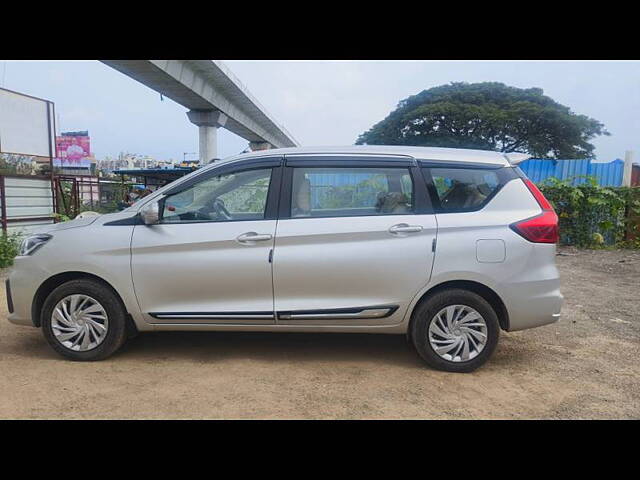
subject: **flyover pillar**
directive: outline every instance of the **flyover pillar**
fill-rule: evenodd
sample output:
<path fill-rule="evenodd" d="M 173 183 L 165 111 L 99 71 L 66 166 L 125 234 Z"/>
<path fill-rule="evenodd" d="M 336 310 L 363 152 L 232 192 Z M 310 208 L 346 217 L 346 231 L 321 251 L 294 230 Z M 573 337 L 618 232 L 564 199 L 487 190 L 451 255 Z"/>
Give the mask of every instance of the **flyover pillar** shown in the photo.
<path fill-rule="evenodd" d="M 212 159 L 217 158 L 217 129 L 224 126 L 227 120 L 227 116 L 219 110 L 190 110 L 187 114 L 190 121 L 199 127 L 199 157 L 201 166 L 209 163 Z"/>

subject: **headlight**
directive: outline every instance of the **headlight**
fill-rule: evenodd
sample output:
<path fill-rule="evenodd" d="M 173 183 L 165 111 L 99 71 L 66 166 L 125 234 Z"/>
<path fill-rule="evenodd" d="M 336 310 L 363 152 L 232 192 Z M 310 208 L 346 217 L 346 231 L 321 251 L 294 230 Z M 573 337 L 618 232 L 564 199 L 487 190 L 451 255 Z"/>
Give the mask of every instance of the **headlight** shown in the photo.
<path fill-rule="evenodd" d="M 39 234 L 35 235 L 32 235 L 24 239 L 21 244 L 19 256 L 25 256 L 30 255 L 40 247 L 50 240 L 52 236 L 48 234 Z"/>

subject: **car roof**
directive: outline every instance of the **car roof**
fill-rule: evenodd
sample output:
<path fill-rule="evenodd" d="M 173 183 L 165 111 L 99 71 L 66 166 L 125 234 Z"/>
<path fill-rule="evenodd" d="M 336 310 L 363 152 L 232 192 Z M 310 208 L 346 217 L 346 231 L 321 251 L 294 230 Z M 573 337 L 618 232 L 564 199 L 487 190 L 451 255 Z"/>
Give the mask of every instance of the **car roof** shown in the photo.
<path fill-rule="evenodd" d="M 225 162 L 245 160 L 266 156 L 282 155 L 286 157 L 293 156 L 316 155 L 377 155 L 410 157 L 419 160 L 427 160 L 447 162 L 459 162 L 509 166 L 511 159 L 501 152 L 469 149 L 405 146 L 351 145 L 353 146 L 335 146 L 299 147 L 272 149 L 251 152 L 242 154 L 225 159 Z M 509 157 L 522 155 L 520 154 L 508 154 Z"/>

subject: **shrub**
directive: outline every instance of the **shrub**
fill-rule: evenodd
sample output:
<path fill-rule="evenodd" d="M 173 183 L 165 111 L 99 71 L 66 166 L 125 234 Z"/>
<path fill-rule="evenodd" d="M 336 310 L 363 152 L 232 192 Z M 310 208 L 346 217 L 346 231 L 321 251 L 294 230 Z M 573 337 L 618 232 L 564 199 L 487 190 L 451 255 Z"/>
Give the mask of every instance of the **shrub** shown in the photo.
<path fill-rule="evenodd" d="M 553 205 L 559 218 L 560 236 L 560 243 L 582 247 L 596 247 L 604 244 L 613 245 L 634 245 L 626 241 L 627 233 L 640 233 L 638 222 L 638 215 L 640 215 L 640 189 L 624 187 L 603 187 L 598 185 L 596 177 L 586 177 L 586 182 L 576 186 L 571 185 L 573 179 L 561 180 L 554 178 L 547 179 L 539 186 L 545 196 Z"/>
<path fill-rule="evenodd" d="M 12 265 L 15 257 L 19 252 L 21 240 L 20 235 L 15 233 L 9 234 L 2 233 L 0 236 L 0 268 L 5 268 Z"/>
<path fill-rule="evenodd" d="M 71 218 L 67 215 L 66 214 L 54 213 L 53 216 L 58 222 L 63 222 L 71 220 L 69 219 Z"/>

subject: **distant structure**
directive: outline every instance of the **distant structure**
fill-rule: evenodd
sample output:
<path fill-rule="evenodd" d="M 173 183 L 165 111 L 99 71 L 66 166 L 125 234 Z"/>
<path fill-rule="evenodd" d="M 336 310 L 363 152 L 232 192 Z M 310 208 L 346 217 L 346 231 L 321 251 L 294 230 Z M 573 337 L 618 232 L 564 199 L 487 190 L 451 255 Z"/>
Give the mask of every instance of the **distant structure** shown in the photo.
<path fill-rule="evenodd" d="M 107 173 L 111 173 L 121 169 L 146 169 L 171 168 L 176 165 L 176 161 L 172 160 L 159 160 L 147 155 L 140 155 L 121 152 L 117 159 L 108 157 L 102 160 L 96 160 L 96 164 L 97 170 Z"/>
<path fill-rule="evenodd" d="M 135 79 L 190 110 L 187 113 L 188 119 L 199 127 L 199 158 L 202 166 L 217 157 L 217 129 L 223 127 L 248 141 L 252 150 L 259 150 L 267 148 L 293 147 L 300 146 L 290 133 L 276 121 L 222 62 L 214 60 L 101 60 L 106 64 L 130 77 Z"/>
<path fill-rule="evenodd" d="M 63 132 L 58 136 L 56 136 L 56 153 L 53 162 L 53 167 L 60 173 L 78 175 L 86 175 L 95 169 L 96 160 L 91 151 L 89 131 L 77 131 Z"/>

